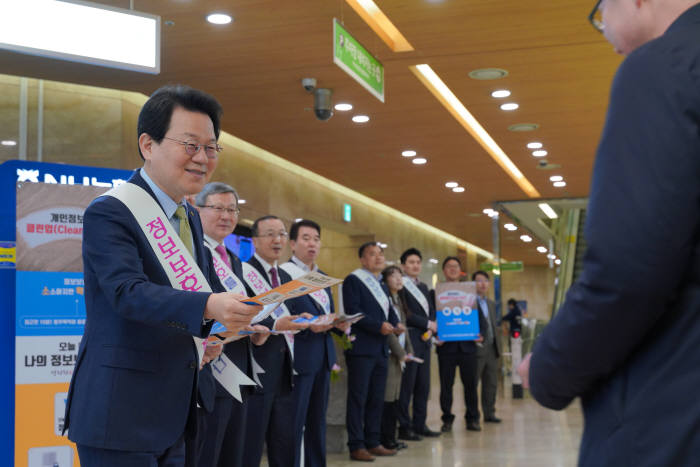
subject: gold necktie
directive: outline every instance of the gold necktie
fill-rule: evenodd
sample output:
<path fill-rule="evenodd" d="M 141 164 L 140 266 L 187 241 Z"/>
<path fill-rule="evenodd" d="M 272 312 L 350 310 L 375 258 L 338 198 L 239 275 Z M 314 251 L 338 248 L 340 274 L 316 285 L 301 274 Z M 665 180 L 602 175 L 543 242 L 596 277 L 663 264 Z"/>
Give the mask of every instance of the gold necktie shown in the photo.
<path fill-rule="evenodd" d="M 190 226 L 188 220 L 186 211 L 184 205 L 179 205 L 176 210 L 174 216 L 179 219 L 179 236 L 183 242 L 190 253 L 193 254 L 192 240 L 193 238 Z"/>

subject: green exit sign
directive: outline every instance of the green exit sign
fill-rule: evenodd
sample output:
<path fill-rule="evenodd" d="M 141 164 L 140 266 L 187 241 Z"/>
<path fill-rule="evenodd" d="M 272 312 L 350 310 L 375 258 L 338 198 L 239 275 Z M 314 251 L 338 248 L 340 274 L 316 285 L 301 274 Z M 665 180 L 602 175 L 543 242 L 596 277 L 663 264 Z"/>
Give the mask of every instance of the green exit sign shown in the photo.
<path fill-rule="evenodd" d="M 352 214 L 352 209 L 350 204 L 344 204 L 343 207 L 343 220 L 346 222 L 351 222 Z"/>
<path fill-rule="evenodd" d="M 518 261 L 516 262 L 505 262 L 501 263 L 500 267 L 500 271 L 522 272 L 524 270 L 524 266 L 522 261 Z M 487 271 L 491 271 L 495 269 L 495 265 L 490 263 L 484 263 L 481 265 L 481 269 Z"/>

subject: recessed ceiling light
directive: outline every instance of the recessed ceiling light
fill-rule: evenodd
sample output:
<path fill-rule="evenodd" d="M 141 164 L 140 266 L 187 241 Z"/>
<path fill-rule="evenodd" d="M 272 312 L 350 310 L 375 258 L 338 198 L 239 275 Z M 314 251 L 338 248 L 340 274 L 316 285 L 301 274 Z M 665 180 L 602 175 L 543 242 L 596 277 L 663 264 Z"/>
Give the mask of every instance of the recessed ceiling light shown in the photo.
<path fill-rule="evenodd" d="M 544 145 L 540 142 L 531 142 L 527 144 L 527 148 L 532 149 L 541 149 L 543 146 Z"/>
<path fill-rule="evenodd" d="M 212 13 L 207 16 L 207 21 L 213 24 L 219 25 L 223 25 L 231 23 L 233 19 L 230 15 L 225 14 L 221 13 Z"/>
<path fill-rule="evenodd" d="M 482 212 L 487 215 L 489 215 L 494 212 L 496 212 L 493 209 L 487 208 L 482 211 Z"/>
<path fill-rule="evenodd" d="M 563 181 L 553 182 L 553 186 L 556 187 L 560 188 L 561 187 L 565 187 L 567 185 L 566 182 Z"/>
<path fill-rule="evenodd" d="M 465 188 L 459 186 L 457 187 L 452 188 L 452 191 L 456 193 L 460 193 L 465 191 Z"/>
<path fill-rule="evenodd" d="M 17 142 L 13 140 L 4 140 L 0 142 L 1 145 L 6 146 L 16 146 L 17 144 Z"/>
<path fill-rule="evenodd" d="M 303 220 L 303 218 L 297 218 L 296 217 L 295 222 L 299 222 Z"/>
<path fill-rule="evenodd" d="M 517 123 L 519 124 L 515 124 L 508 126 L 508 130 L 510 131 L 517 132 L 528 132 L 536 130 L 539 128 L 539 124 L 533 123 Z"/>
<path fill-rule="evenodd" d="M 555 262 L 556 265 L 561 265 L 562 262 L 561 259 L 556 259 Z"/>
<path fill-rule="evenodd" d="M 450 188 L 454 188 L 459 186 L 460 185 L 456 182 L 447 182 L 446 184 L 445 182 L 445 187 Z"/>
<path fill-rule="evenodd" d="M 532 155 L 535 157 L 544 157 L 549 153 L 545 150 L 536 150 L 532 152 Z"/>
<path fill-rule="evenodd" d="M 386 249 L 388 245 L 385 243 L 381 243 L 381 242 L 377 245 L 379 246 L 383 249 Z"/>
<path fill-rule="evenodd" d="M 537 249 L 538 252 L 542 253 L 546 253 L 548 251 L 546 247 L 542 246 L 538 246 Z"/>
<path fill-rule="evenodd" d="M 412 163 L 419 165 L 425 164 L 427 163 L 427 159 L 422 157 L 418 158 L 416 158 L 412 159 Z"/>
<path fill-rule="evenodd" d="M 438 264 L 439 261 L 435 258 L 431 258 L 430 257 L 429 262 L 433 264 Z"/>
<path fill-rule="evenodd" d="M 495 68 L 485 68 L 481 69 L 477 69 L 470 72 L 469 75 L 472 79 L 481 80 L 492 80 L 504 78 L 508 75 L 508 71 L 503 69 Z"/>
<path fill-rule="evenodd" d="M 417 152 L 412 150 L 406 150 L 401 153 L 403 157 L 413 157 L 417 155 Z"/>
<path fill-rule="evenodd" d="M 552 182 L 558 182 L 563 181 L 563 177 L 559 175 L 552 175 L 554 176 L 550 176 L 549 180 Z"/>
<path fill-rule="evenodd" d="M 370 119 L 368 116 L 364 115 L 357 115 L 352 117 L 352 121 L 356 123 L 364 123 L 369 121 Z"/>
<path fill-rule="evenodd" d="M 528 243 L 532 241 L 532 237 L 531 237 L 528 235 L 521 235 L 520 238 L 522 241 Z"/>
<path fill-rule="evenodd" d="M 491 96 L 494 98 L 505 98 L 510 96 L 511 94 L 512 93 L 508 90 L 504 89 L 500 90 L 492 91 Z"/>
<path fill-rule="evenodd" d="M 239 205 L 246 204 L 247 201 L 244 199 L 239 199 L 238 202 Z"/>
<path fill-rule="evenodd" d="M 515 110 L 519 108 L 519 105 L 516 103 L 505 103 L 500 106 L 501 110 L 507 111 L 511 111 Z"/>
<path fill-rule="evenodd" d="M 556 255 L 550 253 L 550 254 L 547 255 L 547 258 L 553 260 L 557 259 L 556 258 Z"/>
<path fill-rule="evenodd" d="M 516 231 L 518 227 L 511 223 L 506 223 L 508 224 L 504 224 L 504 228 L 507 230 L 512 231 Z"/>
<path fill-rule="evenodd" d="M 347 111 L 352 110 L 353 106 L 351 104 L 347 103 L 339 103 L 334 106 L 335 110 L 342 111 Z"/>

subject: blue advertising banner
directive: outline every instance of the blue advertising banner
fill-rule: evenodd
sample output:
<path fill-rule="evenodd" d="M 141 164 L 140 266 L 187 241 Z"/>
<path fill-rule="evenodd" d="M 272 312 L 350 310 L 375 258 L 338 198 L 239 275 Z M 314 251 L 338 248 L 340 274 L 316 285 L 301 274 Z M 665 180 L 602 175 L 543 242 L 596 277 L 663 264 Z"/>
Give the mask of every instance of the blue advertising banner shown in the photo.
<path fill-rule="evenodd" d="M 474 282 L 454 282 L 450 283 L 438 283 L 435 288 L 436 316 L 438 331 L 438 338 L 443 341 L 464 341 L 475 340 L 479 338 L 479 317 L 476 302 L 476 286 Z"/>
<path fill-rule="evenodd" d="M 0 465 L 16 465 L 43 467 L 50 458 L 54 465 L 76 466 L 77 462 L 74 446 L 62 434 L 66 393 L 76 360 L 85 322 L 85 309 L 81 252 L 83 213 L 90 201 L 112 186 L 124 183 L 131 175 L 131 171 L 24 161 L 8 161 L 0 164 L 0 217 L 9 221 L 0 223 L 0 326 L 0 351 L 4 358 L 0 371 L 0 455 Z"/>

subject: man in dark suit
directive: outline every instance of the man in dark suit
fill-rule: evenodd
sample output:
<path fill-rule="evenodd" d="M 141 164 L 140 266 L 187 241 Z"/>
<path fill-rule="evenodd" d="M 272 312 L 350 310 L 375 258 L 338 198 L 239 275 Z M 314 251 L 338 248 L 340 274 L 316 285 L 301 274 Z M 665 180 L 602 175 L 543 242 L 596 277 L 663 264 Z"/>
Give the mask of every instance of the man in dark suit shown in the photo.
<path fill-rule="evenodd" d="M 174 288 L 165 272 L 165 267 L 148 242 L 144 229 L 127 206 L 114 196 L 103 196 L 94 200 L 85 212 L 83 247 L 87 319 L 74 374 L 70 386 L 66 410 L 66 424 L 70 439 L 76 443 L 82 467 L 119 467 L 129 465 L 183 466 L 185 462 L 185 432 L 192 436 L 196 428 L 198 353 L 192 336 L 207 337 L 213 318 L 235 331 L 246 325 L 259 309 L 241 303 L 230 294 L 187 291 Z M 138 120 L 139 150 L 145 162 L 143 168 L 135 172 L 128 182 L 142 188 L 152 202 L 150 208 L 160 214 L 178 236 L 215 292 L 223 290 L 212 268 L 210 254 L 203 248 L 203 235 L 198 213 L 184 201 L 185 195 L 199 193 L 217 164 L 220 106 L 211 96 L 184 86 L 167 86 L 155 92 L 143 107 Z"/>
<path fill-rule="evenodd" d="M 198 443 L 195 466 L 200 467 L 238 467 L 243 465 L 243 450 L 246 427 L 247 401 L 248 396 L 253 390 L 253 386 L 245 385 L 239 387 L 241 400 L 237 400 L 219 382 L 214 382 L 216 394 L 215 402 L 212 410 L 201 409 L 203 416 L 202 442 Z M 237 284 L 236 291 L 245 294 L 241 261 L 236 255 L 225 246 L 224 239 L 234 231 L 238 218 L 238 194 L 234 188 L 221 182 L 214 182 L 206 185 L 196 197 L 195 202 L 202 221 L 205 245 L 225 266 L 221 271 L 225 278 L 226 270 L 234 274 Z M 223 348 L 225 355 L 242 373 L 254 380 L 253 367 L 250 357 L 251 351 L 250 344 L 252 339 L 256 345 L 262 345 L 267 336 L 263 333 L 252 334 L 251 339 L 243 338 L 226 344 Z M 214 379 L 211 365 L 205 365 L 200 374 L 200 380 Z M 253 326 L 257 331 L 266 330 L 261 326 Z M 211 360 L 215 359 L 218 355 L 211 355 Z M 220 276 L 222 284 L 227 281 Z"/>
<path fill-rule="evenodd" d="M 544 406 L 559 410 L 580 396 L 586 421 L 579 456 L 579 466 L 678 466 L 697 466 L 700 449 L 700 401 L 693 395 L 700 385 L 697 363 L 700 350 L 700 183 L 700 118 L 700 5 L 697 0 L 621 1 L 606 0 L 597 4 L 590 18 L 619 52 L 627 55 L 613 82 L 606 123 L 598 149 L 585 228 L 587 248 L 583 271 L 566 296 L 566 301 L 536 341 L 532 358 L 523 360 L 521 374 L 528 375 L 532 394 Z"/>
<path fill-rule="evenodd" d="M 294 411 L 295 421 L 291 429 L 295 435 L 294 452 L 290 453 L 294 466 L 299 467 L 301 463 L 301 446 L 303 437 L 304 457 L 304 466 L 309 467 L 326 467 L 326 414 L 328 403 L 330 376 L 331 369 L 336 362 L 334 342 L 329 332 L 334 328 L 332 322 L 328 324 L 313 324 L 306 330 L 296 335 L 294 343 L 294 366 L 296 373 L 292 393 L 290 409 Z M 321 249 L 321 228 L 316 222 L 304 219 L 293 224 L 290 230 L 290 244 L 293 254 L 289 262 L 281 266 L 294 277 L 312 271 L 322 272 L 315 263 Z M 295 315 L 306 313 L 332 320 L 335 312 L 331 290 L 327 288 L 312 295 L 301 296 L 288 302 L 291 313 Z M 339 328 L 342 332 L 350 326 L 339 324 Z"/>
<path fill-rule="evenodd" d="M 453 387 L 457 368 L 459 368 L 463 388 L 466 411 L 465 415 L 467 430 L 472 431 L 480 431 L 477 388 L 478 388 L 477 363 L 477 341 L 458 341 L 442 342 L 437 335 L 436 341 L 440 380 L 440 401 L 443 423 L 441 432 L 450 432 L 455 418 L 451 411 L 453 399 Z M 452 256 L 445 258 L 442 265 L 445 282 L 458 282 L 461 275 L 461 262 L 457 257 Z M 435 297 L 433 292 L 432 301 L 435 304 Z M 480 318 L 480 329 L 484 327 Z"/>
<path fill-rule="evenodd" d="M 249 399 L 246 436 L 243 457 L 243 466 L 256 466 L 260 464 L 264 443 L 267 444 L 268 464 L 272 467 L 288 467 L 292 461 L 285 455 L 294 450 L 295 435 L 290 428 L 294 421 L 294 414 L 289 411 L 291 392 L 293 381 L 293 355 L 291 347 L 293 339 L 291 335 L 271 335 L 263 345 L 254 347 L 253 355 L 264 371 L 260 376 L 261 386 L 255 389 Z M 255 255 L 247 262 L 254 270 L 250 273 L 243 271 L 249 296 L 259 295 L 260 290 L 254 290 L 254 281 L 250 281 L 251 274 L 255 274 L 268 290 L 290 281 L 291 277 L 283 270 L 277 264 L 288 238 L 288 234 L 282 220 L 275 216 L 267 215 L 256 220 L 252 227 L 253 241 L 255 248 Z M 292 323 L 297 316 L 279 314 L 283 311 L 279 307 L 273 314 L 261 323 L 271 330 L 282 331 L 293 331 L 305 329 L 308 325 Z"/>
<path fill-rule="evenodd" d="M 489 274 L 480 270 L 472 273 L 472 281 L 476 282 L 477 296 L 477 304 L 480 314 L 480 333 L 484 339 L 477 352 L 477 374 L 481 381 L 481 404 L 484 415 L 484 421 L 488 423 L 500 423 L 501 421 L 495 414 L 495 407 L 501 350 L 501 341 L 499 331 L 500 316 L 496 309 L 495 303 L 487 297 L 490 284 Z"/>
<path fill-rule="evenodd" d="M 380 443 L 381 420 L 388 367 L 388 349 L 387 336 L 395 331 L 394 326 L 399 323 L 396 314 L 390 309 L 388 291 L 384 284 L 380 282 L 380 274 L 386 264 L 382 248 L 375 242 L 362 244 L 358 252 L 362 267 L 345 278 L 342 289 L 344 310 L 347 315 L 363 313 L 365 317 L 352 326 L 355 339 L 350 350 L 345 351 L 348 371 L 347 407 L 346 418 L 351 459 L 361 461 L 373 461 L 376 456 L 385 456 L 397 454 L 395 450 L 385 448 Z"/>
<path fill-rule="evenodd" d="M 399 291 L 407 306 L 407 314 L 406 321 L 414 355 L 424 361 L 420 364 L 412 361 L 407 362 L 402 376 L 399 403 L 399 439 L 410 440 L 418 440 L 422 436 L 434 437 L 439 436 L 440 432 L 430 430 L 426 425 L 427 409 L 430 387 L 431 336 L 437 332 L 434 301 L 430 297 L 430 293 L 427 285 L 419 280 L 422 264 L 422 257 L 420 251 L 415 248 L 411 248 L 403 252 L 400 258 L 403 271 L 405 275 L 404 282 L 411 282 Z M 409 412 L 411 399 L 413 399 L 412 418 Z"/>

